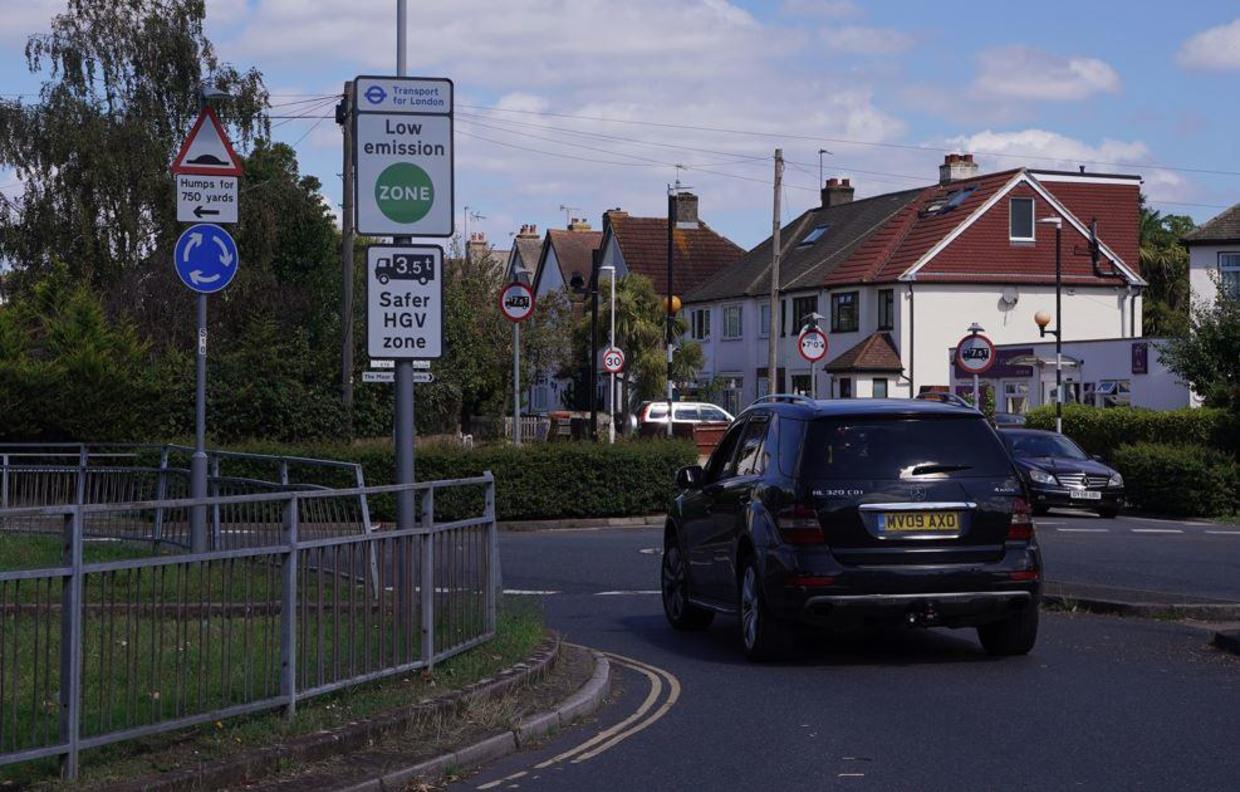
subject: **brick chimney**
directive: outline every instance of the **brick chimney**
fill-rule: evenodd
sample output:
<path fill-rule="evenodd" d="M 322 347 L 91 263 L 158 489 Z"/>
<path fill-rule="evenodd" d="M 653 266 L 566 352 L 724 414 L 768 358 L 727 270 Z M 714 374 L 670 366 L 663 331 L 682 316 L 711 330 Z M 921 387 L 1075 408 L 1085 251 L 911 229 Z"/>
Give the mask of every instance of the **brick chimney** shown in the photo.
<path fill-rule="evenodd" d="M 539 235 L 535 224 L 523 224 L 517 236 L 519 238 L 523 239 L 538 238 Z"/>
<path fill-rule="evenodd" d="M 611 226 L 614 221 L 627 218 L 630 214 L 618 207 L 604 211 L 603 219 L 603 229 L 605 233 Z"/>
<path fill-rule="evenodd" d="M 572 218 L 568 226 L 568 231 L 578 232 L 591 231 L 592 228 L 588 221 L 584 218 Z"/>
<path fill-rule="evenodd" d="M 476 261 L 485 258 L 489 251 L 489 247 L 485 232 L 471 232 L 469 240 L 466 247 L 466 259 L 469 261 Z"/>
<path fill-rule="evenodd" d="M 979 169 L 972 154 L 949 154 L 944 157 L 944 162 L 939 167 L 939 185 L 945 185 L 965 179 L 971 178 L 977 175 Z"/>
<path fill-rule="evenodd" d="M 827 180 L 821 191 L 821 205 L 823 209 L 852 202 L 854 197 L 854 190 L 848 178 L 840 179 L 833 177 Z"/>
<path fill-rule="evenodd" d="M 673 197 L 674 208 L 673 213 L 677 229 L 694 230 L 698 229 L 698 197 L 692 193 L 683 191 L 676 193 Z"/>

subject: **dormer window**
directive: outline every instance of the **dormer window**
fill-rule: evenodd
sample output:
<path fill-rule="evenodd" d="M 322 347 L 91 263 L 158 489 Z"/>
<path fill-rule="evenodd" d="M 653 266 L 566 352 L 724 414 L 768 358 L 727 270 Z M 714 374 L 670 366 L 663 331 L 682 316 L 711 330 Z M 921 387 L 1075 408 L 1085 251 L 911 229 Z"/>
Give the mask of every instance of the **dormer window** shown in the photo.
<path fill-rule="evenodd" d="M 1009 202 L 1009 240 L 1015 242 L 1031 242 L 1035 240 L 1034 227 L 1034 198 L 1017 198 L 1013 197 Z"/>

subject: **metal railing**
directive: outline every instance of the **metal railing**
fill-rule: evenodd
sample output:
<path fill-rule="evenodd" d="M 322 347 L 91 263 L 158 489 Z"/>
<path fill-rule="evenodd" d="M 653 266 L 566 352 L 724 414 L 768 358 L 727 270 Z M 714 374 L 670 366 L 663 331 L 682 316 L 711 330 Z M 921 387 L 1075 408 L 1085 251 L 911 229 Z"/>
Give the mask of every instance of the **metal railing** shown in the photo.
<path fill-rule="evenodd" d="M 115 503 L 93 503 L 2 509 L 0 519 L 33 518 L 62 526 L 52 551 L 62 553 L 59 567 L 0 571 L 0 766 L 60 755 L 64 777 L 76 778 L 81 750 L 279 707 L 291 718 L 300 700 L 431 665 L 493 637 L 500 586 L 494 480 L 489 472 L 478 478 L 343 490 L 298 490 Z M 235 509 L 275 510 L 280 514 L 278 541 L 262 546 L 223 546 L 206 552 L 168 555 L 146 552 L 146 544 L 89 542 L 91 533 L 120 514 L 137 515 L 154 524 L 156 514 L 182 514 L 201 506 L 224 512 Z M 417 526 L 378 533 L 322 535 L 311 526 L 326 501 L 412 492 L 419 517 Z M 436 522 L 436 495 L 458 513 L 476 516 Z M 99 548 L 107 548 L 106 558 L 87 560 Z M 22 537 L 50 544 L 52 537 Z M 133 557 L 114 557 L 126 548 Z"/>
<path fill-rule="evenodd" d="M 188 458 L 194 449 L 177 445 L 98 445 L 64 444 L 0 444 L 0 508 L 112 503 L 183 498 L 189 494 Z M 264 492 L 365 488 L 364 472 L 360 463 L 216 450 L 208 451 L 208 495 L 234 495 Z M 214 549 L 271 543 L 279 540 L 280 515 L 248 507 L 210 509 L 209 529 Z M 187 548 L 191 543 L 189 514 L 158 509 L 150 521 L 135 520 L 132 515 L 117 514 L 108 526 L 97 526 L 98 536 L 145 540 Z M 367 497 L 363 494 L 347 502 L 337 499 L 322 501 L 304 522 L 318 535 L 367 534 L 373 529 Z M 61 530 L 38 517 L 18 518 L 0 519 L 0 529 L 37 532 Z M 228 462 L 255 467 L 272 478 L 224 474 L 223 464 Z M 179 455 L 186 464 L 175 464 Z"/>

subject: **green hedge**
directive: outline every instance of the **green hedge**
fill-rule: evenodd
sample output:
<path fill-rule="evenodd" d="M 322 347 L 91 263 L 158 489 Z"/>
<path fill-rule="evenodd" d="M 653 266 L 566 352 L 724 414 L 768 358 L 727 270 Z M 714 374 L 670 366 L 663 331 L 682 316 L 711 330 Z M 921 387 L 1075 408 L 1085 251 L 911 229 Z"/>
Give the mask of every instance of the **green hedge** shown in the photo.
<path fill-rule="evenodd" d="M 1065 403 L 1063 410 L 1063 431 L 1090 453 L 1111 458 L 1120 445 L 1138 443 L 1196 444 L 1220 449 L 1232 455 L 1240 454 L 1240 418 L 1226 410 L 1207 408 L 1159 411 L 1141 408 L 1098 408 Z M 1027 414 L 1027 427 L 1054 430 L 1055 412 L 1053 405 L 1036 407 Z"/>
<path fill-rule="evenodd" d="M 1240 509 L 1240 462 L 1212 448 L 1197 444 L 1137 443 L 1119 446 L 1114 452 L 1112 464 L 1124 476 L 1126 497 L 1129 503 L 1141 509 L 1160 513 L 1188 516 L 1216 516 L 1234 513 Z"/>
<path fill-rule="evenodd" d="M 421 481 L 474 477 L 489 469 L 496 479 L 496 507 L 499 520 L 518 520 L 645 515 L 665 511 L 675 493 L 674 476 L 677 468 L 697 463 L 697 450 L 690 441 L 632 440 L 611 445 L 584 442 L 494 446 L 468 450 L 446 445 L 419 447 L 415 463 L 416 478 Z M 261 443 L 229 446 L 232 450 L 348 461 L 362 463 L 368 485 L 391 484 L 394 480 L 394 456 L 390 442 L 364 442 L 351 445 L 339 444 L 292 445 Z M 438 520 L 476 514 L 481 502 L 480 492 L 445 497 L 437 494 L 436 513 Z M 245 462 L 225 462 L 224 475 L 249 475 L 271 479 L 269 466 L 250 468 Z M 374 498 L 371 503 L 372 517 L 386 521 L 394 518 L 392 498 Z M 325 484 L 341 485 L 338 474 L 325 473 L 318 479 Z"/>

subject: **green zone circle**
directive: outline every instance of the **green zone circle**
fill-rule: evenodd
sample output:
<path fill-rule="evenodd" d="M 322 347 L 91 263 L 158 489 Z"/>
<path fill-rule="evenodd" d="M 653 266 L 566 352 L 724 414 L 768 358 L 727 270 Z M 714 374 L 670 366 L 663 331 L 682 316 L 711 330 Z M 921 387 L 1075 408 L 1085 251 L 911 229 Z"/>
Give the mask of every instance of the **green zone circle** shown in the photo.
<path fill-rule="evenodd" d="M 425 217 L 432 207 L 434 200 L 434 188 L 430 176 L 420 167 L 411 163 L 401 162 L 390 165 L 381 172 L 375 184 L 375 199 L 379 209 L 388 219 L 398 223 L 413 223 Z"/>

